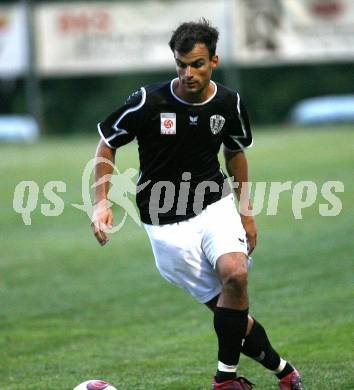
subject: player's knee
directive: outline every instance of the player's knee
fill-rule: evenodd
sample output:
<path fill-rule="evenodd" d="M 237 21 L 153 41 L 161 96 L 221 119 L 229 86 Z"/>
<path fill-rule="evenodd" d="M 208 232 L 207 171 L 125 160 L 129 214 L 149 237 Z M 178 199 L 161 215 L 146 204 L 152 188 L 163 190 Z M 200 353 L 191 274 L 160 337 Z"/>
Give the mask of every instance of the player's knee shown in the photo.
<path fill-rule="evenodd" d="M 226 290 L 233 291 L 239 293 L 244 291 L 247 287 L 248 274 L 247 269 L 242 267 L 243 268 L 236 269 L 231 272 L 225 277 L 223 283 L 224 287 L 224 291 L 226 288 Z"/>

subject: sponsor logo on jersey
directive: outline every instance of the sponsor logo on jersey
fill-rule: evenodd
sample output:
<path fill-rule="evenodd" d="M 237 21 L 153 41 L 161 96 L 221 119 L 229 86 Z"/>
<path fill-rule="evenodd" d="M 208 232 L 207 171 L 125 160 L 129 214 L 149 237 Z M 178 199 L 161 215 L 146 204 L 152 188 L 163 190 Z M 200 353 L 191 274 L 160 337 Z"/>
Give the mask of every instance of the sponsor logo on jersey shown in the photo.
<path fill-rule="evenodd" d="M 218 134 L 222 129 L 225 123 L 225 119 L 223 116 L 219 115 L 214 115 L 210 117 L 210 127 L 213 134 Z"/>
<path fill-rule="evenodd" d="M 176 114 L 174 113 L 162 113 L 160 114 L 161 124 L 161 134 L 168 135 L 175 135 L 176 133 Z"/>
<path fill-rule="evenodd" d="M 198 121 L 199 117 L 197 116 L 189 116 L 190 121 L 190 125 L 197 125 L 198 123 Z"/>

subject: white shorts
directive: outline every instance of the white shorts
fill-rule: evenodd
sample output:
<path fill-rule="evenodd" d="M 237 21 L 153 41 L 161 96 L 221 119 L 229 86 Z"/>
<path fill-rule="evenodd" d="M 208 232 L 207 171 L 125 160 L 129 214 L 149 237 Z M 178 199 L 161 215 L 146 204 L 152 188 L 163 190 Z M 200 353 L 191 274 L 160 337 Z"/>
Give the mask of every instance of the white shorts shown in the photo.
<path fill-rule="evenodd" d="M 247 244 L 245 232 L 235 205 L 233 196 L 230 195 L 208 206 L 199 215 L 185 221 L 160 226 L 144 224 L 151 243 L 157 267 L 162 276 L 170 282 L 186 290 L 198 301 L 202 303 L 208 302 L 221 292 L 222 286 L 215 270 L 217 260 L 221 255 L 232 252 L 241 252 L 247 255 Z"/>

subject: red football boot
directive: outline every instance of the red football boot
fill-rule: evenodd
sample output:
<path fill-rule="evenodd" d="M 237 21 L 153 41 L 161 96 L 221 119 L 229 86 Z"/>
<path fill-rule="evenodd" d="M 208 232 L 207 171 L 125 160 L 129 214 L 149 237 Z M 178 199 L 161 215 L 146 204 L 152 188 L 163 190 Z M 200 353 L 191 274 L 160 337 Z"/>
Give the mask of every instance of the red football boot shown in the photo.
<path fill-rule="evenodd" d="M 283 378 L 279 381 L 279 388 L 282 390 L 304 390 L 302 383 L 301 377 L 299 373 L 295 368 L 294 371 L 289 374 Z"/>
<path fill-rule="evenodd" d="M 243 377 L 237 377 L 237 378 L 219 383 L 216 382 L 215 378 L 214 378 L 212 390 L 252 390 L 253 388 L 253 384 Z"/>

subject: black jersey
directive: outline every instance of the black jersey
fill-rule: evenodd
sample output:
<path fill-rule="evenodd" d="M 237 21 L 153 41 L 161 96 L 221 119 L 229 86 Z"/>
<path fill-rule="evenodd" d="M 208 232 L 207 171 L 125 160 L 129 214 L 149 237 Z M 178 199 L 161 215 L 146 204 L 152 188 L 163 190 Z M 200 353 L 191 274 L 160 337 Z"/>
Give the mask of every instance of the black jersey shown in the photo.
<path fill-rule="evenodd" d="M 220 84 L 212 82 L 215 86 L 213 95 L 203 103 L 187 103 L 173 93 L 173 80 L 143 87 L 128 98 L 125 104 L 98 125 L 99 133 L 107 145 L 112 148 L 120 147 L 136 138 L 138 143 L 140 166 L 139 188 L 144 188 L 137 192 L 137 203 L 142 221 L 149 224 L 164 224 L 178 222 L 193 217 L 205 207 L 231 192 L 229 186 L 225 186 L 225 176 L 219 168 L 218 153 L 222 143 L 229 149 L 236 151 L 252 146 L 252 138 L 248 116 L 238 93 L 231 90 Z"/>

